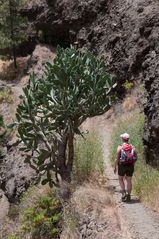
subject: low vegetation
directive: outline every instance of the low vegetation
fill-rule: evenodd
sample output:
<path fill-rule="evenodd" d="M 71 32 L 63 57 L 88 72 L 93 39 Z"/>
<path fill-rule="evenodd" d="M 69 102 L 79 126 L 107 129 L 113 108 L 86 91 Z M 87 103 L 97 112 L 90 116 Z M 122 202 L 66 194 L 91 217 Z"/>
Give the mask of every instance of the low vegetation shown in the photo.
<path fill-rule="evenodd" d="M 23 197 L 19 206 L 15 206 L 15 205 L 10 208 L 9 216 L 15 220 L 15 218 L 19 220 L 19 227 L 14 234 L 8 235 L 8 239 L 19 239 L 24 238 L 41 239 L 50 239 L 59 238 L 59 235 L 61 232 L 63 220 L 62 222 L 62 206 L 54 191 L 46 187 L 40 188 L 42 187 L 32 187 L 25 193 Z"/>
<path fill-rule="evenodd" d="M 7 89 L 0 89 L 0 104 L 3 103 L 10 103 L 8 104 L 13 103 L 13 101 L 12 92 L 10 88 L 5 88 Z"/>
<path fill-rule="evenodd" d="M 5 123 L 3 117 L 4 116 L 0 114 L 0 157 L 2 157 L 3 158 L 6 153 L 5 146 L 7 141 L 11 138 L 13 133 L 14 133 L 13 124 L 7 125 Z"/>
<path fill-rule="evenodd" d="M 38 200 L 34 206 L 27 209 L 24 215 L 24 224 L 22 228 L 23 231 L 32 235 L 33 238 L 47 238 L 47 239 L 56 237 L 60 234 L 61 226 L 61 221 L 62 217 L 61 206 L 60 202 L 55 198 L 53 198 L 50 196 L 43 196 L 38 199 Z"/>
<path fill-rule="evenodd" d="M 125 88 L 126 91 L 127 89 L 127 92 L 133 88 L 134 87 L 134 83 L 133 82 L 129 82 L 127 79 L 123 85 L 124 89 Z"/>
<path fill-rule="evenodd" d="M 18 221 L 18 226 L 12 234 L 8 235 L 8 239 L 25 239 L 29 238 L 36 239 L 53 239 L 60 238 L 61 233 L 62 231 L 62 238 L 65 238 L 66 234 L 68 239 L 72 235 L 76 235 L 78 226 L 78 216 L 76 212 L 75 207 L 71 199 L 66 204 L 59 196 L 57 193 L 57 189 L 50 189 L 49 186 L 44 186 L 34 186 L 29 188 L 24 194 L 20 201 L 20 205 L 12 205 L 9 212 L 9 218 L 15 221 Z M 103 162 L 101 141 L 97 133 L 85 134 L 84 138 L 78 137 L 76 138 L 75 147 L 75 162 L 72 175 L 73 179 L 72 188 L 76 187 L 77 183 L 83 183 L 95 174 L 98 175 L 102 174 L 104 169 Z"/>
<path fill-rule="evenodd" d="M 102 147 L 101 141 L 99 136 L 96 132 L 88 134 L 85 134 L 84 138 L 78 137 L 75 144 L 75 158 L 73 171 L 73 175 L 75 179 L 79 182 L 87 179 L 95 173 L 97 173 L 102 174 L 104 170 L 103 156 Z"/>
<path fill-rule="evenodd" d="M 116 149 L 119 144 L 121 144 L 120 138 L 120 134 L 124 132 L 128 132 L 130 135 L 130 142 L 136 147 L 138 155 L 138 159 L 136 164 L 135 167 L 134 182 L 133 180 L 134 185 L 133 189 L 135 194 L 140 198 L 143 202 L 152 207 L 156 210 L 159 210 L 159 203 L 157 199 L 159 198 L 159 172 L 156 170 L 147 165 L 146 164 L 144 158 L 142 139 L 143 134 L 144 118 L 143 114 L 137 110 L 130 113 L 126 113 L 119 118 L 118 119 L 115 126 L 113 131 L 112 142 L 112 148 L 111 157 L 112 165 L 116 154 Z"/>

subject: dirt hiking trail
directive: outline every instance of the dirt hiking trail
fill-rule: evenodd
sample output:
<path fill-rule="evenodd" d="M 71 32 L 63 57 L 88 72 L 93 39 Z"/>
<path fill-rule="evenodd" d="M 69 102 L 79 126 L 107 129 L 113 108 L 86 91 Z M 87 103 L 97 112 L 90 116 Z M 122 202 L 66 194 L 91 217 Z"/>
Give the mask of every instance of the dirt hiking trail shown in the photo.
<path fill-rule="evenodd" d="M 105 172 L 109 185 L 110 191 L 111 189 L 113 193 L 113 197 L 115 201 L 121 228 L 123 236 L 123 238 L 132 239 L 159 239 L 159 215 L 156 215 L 153 211 L 146 207 L 140 202 L 138 198 L 132 195 L 132 199 L 130 203 L 121 202 L 121 196 L 120 189 L 118 181 L 118 176 L 114 174 L 113 169 L 110 163 L 109 156 L 109 148 L 110 148 L 112 128 L 111 123 L 106 120 L 104 115 L 102 116 L 93 118 L 86 121 L 85 127 L 90 131 L 94 130 L 98 132 L 101 137 L 103 146 L 104 159 L 105 165 Z"/>

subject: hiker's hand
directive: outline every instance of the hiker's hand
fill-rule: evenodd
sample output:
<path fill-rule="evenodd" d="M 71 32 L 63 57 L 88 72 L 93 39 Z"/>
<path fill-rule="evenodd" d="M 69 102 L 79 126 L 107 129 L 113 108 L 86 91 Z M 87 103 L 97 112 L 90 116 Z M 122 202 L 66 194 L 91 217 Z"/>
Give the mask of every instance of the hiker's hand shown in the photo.
<path fill-rule="evenodd" d="M 114 174 L 116 174 L 117 170 L 116 166 L 114 169 Z"/>

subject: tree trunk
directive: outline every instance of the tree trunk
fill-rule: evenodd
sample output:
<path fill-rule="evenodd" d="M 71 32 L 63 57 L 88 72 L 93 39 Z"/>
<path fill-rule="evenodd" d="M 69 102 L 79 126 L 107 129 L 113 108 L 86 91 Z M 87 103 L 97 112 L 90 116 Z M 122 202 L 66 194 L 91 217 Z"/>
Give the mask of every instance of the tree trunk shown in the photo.
<path fill-rule="evenodd" d="M 67 159 L 66 154 L 68 139 L 68 137 L 67 136 L 63 136 L 62 141 L 63 142 L 59 142 L 59 149 L 58 162 L 56 163 L 58 170 L 59 168 L 59 173 L 61 177 L 62 180 L 65 181 L 69 182 L 70 175 L 68 173 L 66 163 Z"/>
<path fill-rule="evenodd" d="M 66 166 L 61 172 L 60 177 L 61 175 L 62 181 L 64 181 L 68 183 L 72 182 L 71 181 L 71 171 L 68 171 Z"/>
<path fill-rule="evenodd" d="M 73 132 L 70 132 L 68 138 L 64 140 L 62 140 L 62 143 L 59 148 L 59 166 L 58 166 L 60 173 L 60 175 L 63 181 L 65 181 L 69 183 L 71 182 L 71 175 L 73 166 L 74 152 L 74 136 Z M 66 151 L 68 147 L 68 154 L 66 154 Z"/>
<path fill-rule="evenodd" d="M 16 56 L 16 50 L 14 45 L 12 45 L 12 49 L 13 57 L 14 64 L 14 68 L 17 69 L 17 65 Z"/>
<path fill-rule="evenodd" d="M 68 151 L 67 164 L 65 168 L 65 171 L 62 176 L 62 180 L 63 180 L 69 183 L 71 182 L 71 175 L 73 166 L 74 152 L 74 136 L 73 132 L 70 132 L 68 139 Z"/>
<path fill-rule="evenodd" d="M 9 0 L 9 4 L 10 18 L 10 29 L 11 33 L 10 31 L 11 37 L 12 47 L 12 51 L 14 64 L 14 68 L 17 69 L 16 54 L 15 46 L 14 41 L 14 26 L 13 28 L 14 24 L 13 21 L 14 9 L 13 9 L 14 7 L 12 3 L 12 0 Z"/>
<path fill-rule="evenodd" d="M 74 136 L 73 132 L 70 132 L 68 144 L 68 156 L 67 169 L 69 173 L 70 171 L 70 175 L 71 174 L 73 166 L 74 154 Z"/>

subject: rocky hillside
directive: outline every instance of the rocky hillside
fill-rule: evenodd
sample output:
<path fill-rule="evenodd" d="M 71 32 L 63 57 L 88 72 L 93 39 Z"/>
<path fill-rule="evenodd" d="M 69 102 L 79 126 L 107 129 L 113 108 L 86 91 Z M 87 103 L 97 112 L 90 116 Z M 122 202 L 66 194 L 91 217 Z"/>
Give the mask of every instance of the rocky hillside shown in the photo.
<path fill-rule="evenodd" d="M 123 95 L 124 89 L 122 85 L 126 80 L 144 83 L 145 89 L 145 102 L 144 106 L 145 118 L 145 127 L 144 140 L 146 159 L 148 162 L 155 166 L 159 165 L 159 143 L 158 139 L 159 129 L 159 50 L 159 1 L 155 0 L 97 0 L 40 0 L 31 0 L 26 2 L 26 6 L 22 11 L 22 15 L 27 16 L 29 20 L 28 29 L 29 41 L 20 46 L 19 51 L 19 55 L 26 55 L 31 52 L 33 54 L 27 58 L 26 70 L 27 74 L 12 86 L 15 104 L 13 106 L 15 112 L 18 97 L 21 93 L 21 89 L 28 79 L 28 75 L 32 69 L 41 74 L 42 65 L 54 56 L 53 49 L 49 47 L 37 45 L 37 41 L 51 45 L 56 47 L 58 43 L 63 46 L 68 46 L 73 43 L 81 47 L 87 47 L 92 49 L 98 56 L 103 56 L 107 65 L 109 72 L 113 73 L 119 83 L 118 88 L 119 96 Z M 11 147 L 10 151 L 5 150 L 6 154 L 1 160 L 0 179 L 0 184 L 7 197 L 12 201 L 20 195 L 29 185 L 32 180 L 36 177 L 30 170 L 27 175 L 28 168 L 23 167 L 23 164 L 20 158 L 19 152 L 14 152 Z M 19 160 L 14 164 L 15 158 Z M 1 113 L 4 114 L 4 106 Z"/>
<path fill-rule="evenodd" d="M 41 0 L 39 1 L 30 1 L 22 12 L 24 15 L 28 16 L 30 22 L 28 32 L 31 40 L 30 43 L 30 50 L 36 42 L 37 36 L 41 35 L 41 41 L 54 45 L 60 44 L 66 46 L 72 44 L 76 44 L 81 47 L 90 47 L 98 56 L 103 56 L 108 67 L 109 72 L 113 73 L 119 82 L 118 88 L 119 96 L 123 92 L 122 83 L 126 80 L 140 82 L 144 83 L 145 87 L 145 103 L 144 107 L 145 117 L 145 127 L 144 140 L 146 159 L 148 162 L 155 166 L 159 165 L 159 143 L 158 139 L 159 127 L 159 93 L 158 89 L 159 83 L 159 2 L 156 0 L 93 0 L 85 1 L 87 0 Z M 24 54 L 28 48 L 23 48 Z"/>
<path fill-rule="evenodd" d="M 38 176 L 33 169 L 31 169 L 29 165 L 24 163 L 25 158 L 21 151 L 19 151 L 19 147 L 15 147 L 14 144 L 16 141 L 16 136 L 14 132 L 11 136 L 6 138 L 4 144 L 3 142 L 0 148 L 0 190 L 0 196 L 5 194 L 10 202 L 16 202 L 24 191 L 32 184 L 38 181 Z M 6 124 L 12 123 L 12 121 L 15 117 L 16 108 L 20 101 L 19 97 L 22 93 L 22 89 L 28 80 L 29 78 L 29 74 L 33 71 L 38 75 L 42 75 L 43 73 L 42 69 L 45 62 L 50 60 L 52 61 L 55 56 L 54 49 L 45 45 L 37 45 L 33 52 L 31 56 L 18 58 L 18 66 L 21 61 L 21 73 L 14 82 L 9 81 L 5 82 L 4 80 L 0 82 L 0 89 L 6 89 L 8 86 L 11 90 L 10 92 L 12 101 L 8 103 L 6 102 L 0 102 L 0 115 L 3 115 Z M 25 71 L 25 75 L 21 74 Z M 5 70 L 8 71 L 8 68 Z"/>

